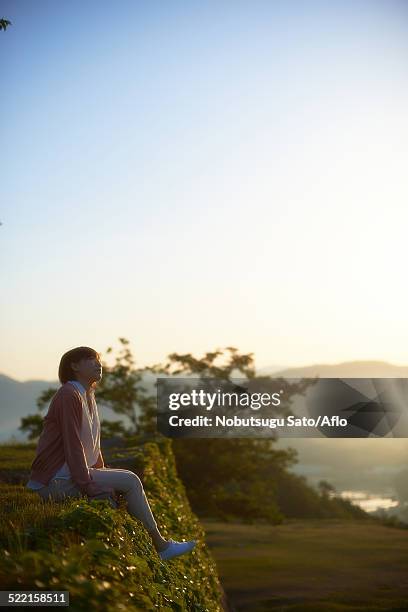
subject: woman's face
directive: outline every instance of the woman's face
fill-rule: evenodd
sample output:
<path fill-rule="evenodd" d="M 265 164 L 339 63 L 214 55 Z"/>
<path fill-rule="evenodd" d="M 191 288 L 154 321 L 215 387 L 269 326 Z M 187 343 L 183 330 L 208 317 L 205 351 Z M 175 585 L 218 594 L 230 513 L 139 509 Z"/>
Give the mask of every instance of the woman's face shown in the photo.
<path fill-rule="evenodd" d="M 76 363 L 72 363 L 72 367 L 76 373 L 77 377 L 81 378 L 89 383 L 98 382 L 102 379 L 102 365 L 100 361 L 97 357 L 92 357 L 83 359 Z"/>

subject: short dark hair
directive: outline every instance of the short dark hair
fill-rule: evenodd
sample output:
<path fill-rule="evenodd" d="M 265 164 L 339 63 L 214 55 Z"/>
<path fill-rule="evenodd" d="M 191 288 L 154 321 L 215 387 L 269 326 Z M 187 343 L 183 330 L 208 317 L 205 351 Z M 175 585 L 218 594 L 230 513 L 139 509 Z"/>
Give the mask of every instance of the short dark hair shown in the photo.
<path fill-rule="evenodd" d="M 90 347 L 80 346 L 72 349 L 66 352 L 61 358 L 58 373 L 59 379 L 62 385 L 63 384 L 71 380 L 76 380 L 76 375 L 74 371 L 71 366 L 71 362 L 77 362 L 81 360 L 81 359 L 96 358 L 100 359 L 100 354 L 96 351 Z"/>

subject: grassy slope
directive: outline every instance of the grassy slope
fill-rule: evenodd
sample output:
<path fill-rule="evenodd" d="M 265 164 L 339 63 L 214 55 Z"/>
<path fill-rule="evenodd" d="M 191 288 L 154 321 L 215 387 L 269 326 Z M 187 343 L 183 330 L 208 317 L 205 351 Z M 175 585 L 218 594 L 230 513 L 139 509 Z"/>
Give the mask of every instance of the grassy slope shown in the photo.
<path fill-rule="evenodd" d="M 157 443 L 151 442 L 128 449 L 126 453 L 134 459 L 134 470 L 141 475 L 149 501 L 163 535 L 181 540 L 194 538 L 198 542 L 192 553 L 163 563 L 153 548 L 149 537 L 140 522 L 130 516 L 123 498 L 117 511 L 110 508 L 107 501 L 67 500 L 62 503 L 44 503 L 38 495 L 24 488 L 24 478 L 18 483 L 28 468 L 36 447 L 0 445 L 0 477 L 3 482 L 0 486 L 0 589 L 17 589 L 68 590 L 70 594 L 70 610 L 123 610 L 191 610 L 197 612 L 217 612 L 221 610 L 222 590 L 218 581 L 216 564 L 206 545 L 204 529 L 190 508 L 184 488 L 177 475 L 169 440 L 165 439 Z"/>
<path fill-rule="evenodd" d="M 231 524 L 207 520 L 202 521 L 206 530 L 208 543 L 216 559 L 220 577 L 228 596 L 239 612 L 265 612 L 270 609 L 285 612 L 323 612 L 408 611 L 408 530 L 392 528 L 372 523 L 327 519 L 323 520 L 291 520 L 283 524 L 274 526 L 263 525 Z"/>

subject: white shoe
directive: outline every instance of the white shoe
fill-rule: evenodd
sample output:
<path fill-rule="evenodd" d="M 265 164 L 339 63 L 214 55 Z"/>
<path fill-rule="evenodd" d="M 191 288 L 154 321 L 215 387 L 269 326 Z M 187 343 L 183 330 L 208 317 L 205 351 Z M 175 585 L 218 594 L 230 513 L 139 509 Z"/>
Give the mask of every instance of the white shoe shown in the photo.
<path fill-rule="evenodd" d="M 169 539 L 170 544 L 164 551 L 158 552 L 159 556 L 162 560 L 167 560 L 177 556 L 181 555 L 190 551 L 194 548 L 196 542 L 195 540 L 184 542 L 180 542 Z"/>

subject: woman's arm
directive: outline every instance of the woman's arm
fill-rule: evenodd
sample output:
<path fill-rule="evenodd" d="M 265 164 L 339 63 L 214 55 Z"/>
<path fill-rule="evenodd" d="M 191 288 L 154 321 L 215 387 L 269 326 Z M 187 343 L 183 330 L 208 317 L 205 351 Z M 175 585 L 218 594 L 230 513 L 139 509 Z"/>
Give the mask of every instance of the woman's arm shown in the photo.
<path fill-rule="evenodd" d="M 90 496 L 95 495 L 106 490 L 93 481 L 88 467 L 84 450 L 80 436 L 82 421 L 82 405 L 81 401 L 75 392 L 61 391 L 61 427 L 65 458 L 71 474 L 72 479 L 82 492 Z"/>
<path fill-rule="evenodd" d="M 97 468 L 104 468 L 105 466 L 104 461 L 101 450 L 99 450 L 99 453 L 97 461 L 92 467 Z"/>

